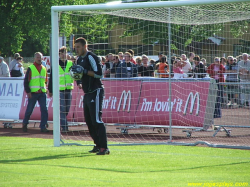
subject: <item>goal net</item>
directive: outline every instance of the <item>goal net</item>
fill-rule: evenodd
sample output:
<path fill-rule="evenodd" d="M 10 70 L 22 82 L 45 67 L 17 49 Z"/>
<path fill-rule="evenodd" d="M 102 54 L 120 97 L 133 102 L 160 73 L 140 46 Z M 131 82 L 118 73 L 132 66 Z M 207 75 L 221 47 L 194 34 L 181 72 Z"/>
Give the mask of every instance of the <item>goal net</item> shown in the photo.
<path fill-rule="evenodd" d="M 250 88 L 248 84 L 250 79 L 247 75 L 242 76 L 242 69 L 250 70 L 250 62 L 248 67 L 240 64 L 243 53 L 250 53 L 250 11 L 250 1 L 230 1 L 177 1 L 137 3 L 103 4 L 79 6 L 64 6 L 52 7 L 52 62 L 58 61 L 58 36 L 66 36 L 68 50 L 72 56 L 76 56 L 74 49 L 74 40 L 79 37 L 84 37 L 88 42 L 88 49 L 103 59 L 103 66 L 105 93 L 103 104 L 103 121 L 105 122 L 109 144 L 118 144 L 129 143 L 136 144 L 149 143 L 195 144 L 201 142 L 210 146 L 215 146 L 249 147 L 250 126 L 249 121 Z M 54 99 L 58 93 L 54 93 L 53 111 L 54 115 L 54 136 L 57 147 L 59 141 L 63 144 L 77 143 L 82 144 L 92 144 L 83 114 L 83 101 L 84 93 L 76 87 L 73 91 L 71 108 L 68 116 L 69 126 L 69 132 L 60 132 L 59 114 L 59 101 Z M 138 71 L 136 77 L 118 78 L 116 70 L 111 70 L 120 51 L 124 54 L 130 49 L 134 51 L 133 57 Z M 157 55 L 165 55 L 168 66 L 162 68 L 162 56 Z M 212 65 L 217 61 L 216 56 L 219 60 L 219 66 Z M 53 63 L 52 68 L 58 69 L 58 65 Z M 150 71 L 145 77 L 143 71 Z M 122 57 L 121 63 L 126 63 Z M 54 84 L 54 90 L 57 90 L 56 84 Z M 190 67 L 185 66 L 190 62 Z M 230 59 L 234 61 L 231 65 Z M 147 60 L 143 60 L 146 56 Z"/>

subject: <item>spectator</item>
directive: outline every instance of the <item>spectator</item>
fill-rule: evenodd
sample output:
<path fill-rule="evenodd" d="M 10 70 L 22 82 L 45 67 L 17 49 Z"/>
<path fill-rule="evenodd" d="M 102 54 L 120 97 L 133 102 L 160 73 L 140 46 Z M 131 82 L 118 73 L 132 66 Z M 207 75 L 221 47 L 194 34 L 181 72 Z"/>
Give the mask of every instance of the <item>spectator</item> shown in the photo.
<path fill-rule="evenodd" d="M 72 58 L 67 58 L 67 48 L 64 46 L 59 49 L 59 76 L 60 104 L 60 120 L 61 132 L 66 132 L 68 131 L 68 127 L 67 116 L 69 112 L 71 104 L 72 96 L 72 91 L 74 88 L 74 79 L 71 77 L 69 72 L 71 67 L 73 66 L 73 63 L 70 59 Z M 49 94 L 48 92 L 49 97 L 52 97 L 53 93 L 53 77 L 52 72 L 51 70 L 50 77 L 48 87 L 48 88 Z"/>
<path fill-rule="evenodd" d="M 204 78 L 206 75 L 205 67 L 203 63 L 200 61 L 200 57 L 198 55 L 193 58 L 193 59 L 195 66 L 193 70 L 194 76 L 194 78 Z"/>
<path fill-rule="evenodd" d="M 183 73 L 187 74 L 187 75 L 192 72 L 192 68 L 190 63 L 185 54 L 182 54 L 181 57 L 182 65 L 182 69 Z"/>
<path fill-rule="evenodd" d="M 149 61 L 147 60 L 149 60 L 147 56 L 146 55 L 142 55 L 142 66 L 138 67 L 138 74 L 143 77 L 146 76 L 153 76 L 153 74 L 154 70 L 152 66 L 149 66 Z"/>
<path fill-rule="evenodd" d="M 136 64 L 135 60 L 133 59 L 134 57 L 134 51 L 131 49 L 130 49 L 126 52 L 129 52 L 131 55 L 131 62 L 134 64 Z"/>
<path fill-rule="evenodd" d="M 201 61 L 205 67 L 205 70 L 207 70 L 207 62 L 205 58 L 202 58 Z"/>
<path fill-rule="evenodd" d="M 113 67 L 113 58 L 114 60 L 113 55 L 114 54 L 110 53 L 107 55 L 107 62 L 105 62 L 105 64 L 103 66 L 103 71 L 104 77 L 109 78 L 110 78 L 110 71 Z"/>
<path fill-rule="evenodd" d="M 154 59 L 150 59 L 149 63 L 150 67 L 151 65 L 154 71 L 155 68 L 155 60 Z"/>
<path fill-rule="evenodd" d="M 220 63 L 220 59 L 219 57 L 215 57 L 214 59 L 214 63 L 209 66 L 207 70 L 207 73 L 211 76 L 209 77 L 214 78 L 218 86 L 217 96 L 215 105 L 214 118 L 221 118 L 221 105 L 223 97 L 223 85 L 218 83 L 225 82 L 224 76 L 225 70 L 224 66 L 221 64 Z"/>
<path fill-rule="evenodd" d="M 23 58 L 21 57 L 17 57 L 17 62 L 15 66 L 12 70 L 11 73 L 13 78 L 14 77 L 24 77 L 24 70 L 23 66 L 22 61 Z"/>
<path fill-rule="evenodd" d="M 119 52 L 118 54 L 120 62 L 123 62 L 124 61 L 123 52 Z"/>
<path fill-rule="evenodd" d="M 136 56 L 136 60 L 135 58 L 137 68 L 139 68 L 142 64 L 142 57 L 138 56 L 137 58 Z"/>
<path fill-rule="evenodd" d="M 41 65 L 42 63 L 42 57 L 43 57 L 42 53 L 38 52 L 36 52 L 34 56 L 35 60 L 35 62 L 30 66 L 28 68 L 25 75 L 24 84 L 24 88 L 26 93 L 28 97 L 28 103 L 23 121 L 23 131 L 27 133 L 27 127 L 29 123 L 29 120 L 34 108 L 37 100 L 40 106 L 41 115 L 41 119 L 40 126 L 41 132 L 45 133 L 49 132 L 46 127 L 48 118 L 48 112 L 46 104 L 46 89 L 47 75 L 47 71 L 45 67 Z"/>
<path fill-rule="evenodd" d="M 196 65 L 195 65 L 194 61 L 195 53 L 191 52 L 189 54 L 189 61 L 192 67 L 192 69 L 194 69 Z"/>
<path fill-rule="evenodd" d="M 171 59 L 171 63 L 170 61 L 171 67 L 170 68 L 171 76 L 172 78 L 174 74 L 173 69 L 175 61 L 177 57 L 176 56 L 172 56 Z"/>
<path fill-rule="evenodd" d="M 226 70 L 225 72 L 227 73 L 226 80 L 226 82 L 233 83 L 239 82 L 238 81 L 238 67 L 234 60 L 233 56 L 228 56 L 227 59 L 227 64 L 225 68 Z M 239 87 L 236 85 L 227 85 L 227 90 L 229 91 L 228 96 L 228 101 L 227 106 L 230 107 L 232 106 L 235 107 L 237 106 L 237 102 L 234 94 L 233 91 Z"/>
<path fill-rule="evenodd" d="M 158 55 L 158 60 L 155 61 L 155 65 L 161 61 L 161 58 L 165 55 L 161 52 L 159 52 Z"/>
<path fill-rule="evenodd" d="M 235 57 L 234 59 L 234 63 L 237 63 L 237 59 Z"/>
<path fill-rule="evenodd" d="M 15 66 L 17 62 L 16 58 L 17 60 L 17 57 L 20 57 L 20 54 L 19 53 L 15 53 L 14 55 L 14 59 L 10 62 L 9 66 L 10 74 L 12 70 Z"/>
<path fill-rule="evenodd" d="M 123 63 L 119 63 L 121 64 L 117 67 L 116 76 L 118 78 L 127 78 L 136 77 L 138 76 L 138 72 L 137 68 L 135 64 L 131 62 L 132 55 L 128 52 L 127 51 L 124 55 L 125 62 Z"/>
<path fill-rule="evenodd" d="M 111 77 L 115 77 L 118 66 L 121 64 L 121 60 L 120 62 L 119 57 L 118 55 L 114 55 L 114 61 L 113 68 L 111 70 Z"/>
<path fill-rule="evenodd" d="M 250 68 L 250 60 L 248 60 L 248 55 L 247 53 L 243 53 L 242 56 L 242 60 L 238 62 L 239 74 L 241 84 L 242 82 L 241 87 L 241 96 L 240 94 L 241 102 L 241 107 L 245 105 L 247 107 L 249 107 L 250 99 L 250 84 L 249 86 L 250 78 L 250 72 L 249 74 Z"/>
<path fill-rule="evenodd" d="M 9 68 L 6 62 L 4 62 L 4 59 L 1 55 L 0 58 L 0 77 L 10 77 L 10 73 Z"/>
<path fill-rule="evenodd" d="M 159 78 L 168 78 L 169 76 L 169 67 L 167 63 L 167 57 L 164 55 L 163 55 L 160 60 L 160 62 L 156 64 L 156 69 L 159 71 L 157 71 L 159 74 Z"/>
<path fill-rule="evenodd" d="M 175 61 L 173 66 L 174 78 L 183 78 L 183 74 L 182 65 L 183 67 L 182 63 L 181 58 L 177 57 Z"/>
<path fill-rule="evenodd" d="M 43 60 L 42 59 L 42 64 L 47 70 L 47 65 L 45 61 Z"/>
<path fill-rule="evenodd" d="M 227 65 L 227 61 L 225 57 L 221 57 L 220 60 L 220 64 L 221 64 L 225 67 Z"/>
<path fill-rule="evenodd" d="M 240 55 L 236 57 L 236 61 L 237 63 L 242 60 L 242 55 Z"/>
<path fill-rule="evenodd" d="M 106 61 L 105 56 L 98 56 L 99 59 L 103 67 L 103 65 L 104 65 Z"/>

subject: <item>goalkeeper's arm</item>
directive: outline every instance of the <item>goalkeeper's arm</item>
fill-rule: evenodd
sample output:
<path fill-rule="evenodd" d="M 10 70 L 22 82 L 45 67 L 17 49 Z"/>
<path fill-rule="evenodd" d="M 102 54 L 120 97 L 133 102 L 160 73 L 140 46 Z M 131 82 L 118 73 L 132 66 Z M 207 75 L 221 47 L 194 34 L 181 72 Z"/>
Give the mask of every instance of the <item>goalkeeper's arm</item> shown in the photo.
<path fill-rule="evenodd" d="M 95 78 L 102 78 L 103 76 L 102 67 L 100 62 L 95 60 L 90 54 L 88 57 L 90 63 L 93 70 L 94 71 L 89 71 L 88 70 L 87 75 Z"/>

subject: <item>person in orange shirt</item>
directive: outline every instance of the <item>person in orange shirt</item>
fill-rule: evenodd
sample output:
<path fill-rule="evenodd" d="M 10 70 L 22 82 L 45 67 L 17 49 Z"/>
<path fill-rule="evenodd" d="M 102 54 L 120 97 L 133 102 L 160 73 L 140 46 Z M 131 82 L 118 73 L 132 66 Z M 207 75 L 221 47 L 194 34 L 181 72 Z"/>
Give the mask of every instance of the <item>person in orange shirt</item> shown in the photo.
<path fill-rule="evenodd" d="M 167 63 L 167 58 L 166 56 L 162 56 L 159 63 L 156 64 L 156 68 L 158 69 L 159 77 L 162 78 L 168 78 L 169 76 L 169 67 Z"/>
<path fill-rule="evenodd" d="M 220 63 L 220 59 L 219 57 L 215 57 L 214 59 L 214 63 L 213 63 L 208 67 L 207 72 L 210 76 L 211 78 L 215 79 L 216 82 L 218 86 L 217 96 L 215 105 L 214 118 L 221 118 L 222 114 L 221 113 L 221 104 L 223 100 L 223 85 L 218 83 L 225 82 L 224 75 L 225 71 L 225 67 L 221 64 Z"/>

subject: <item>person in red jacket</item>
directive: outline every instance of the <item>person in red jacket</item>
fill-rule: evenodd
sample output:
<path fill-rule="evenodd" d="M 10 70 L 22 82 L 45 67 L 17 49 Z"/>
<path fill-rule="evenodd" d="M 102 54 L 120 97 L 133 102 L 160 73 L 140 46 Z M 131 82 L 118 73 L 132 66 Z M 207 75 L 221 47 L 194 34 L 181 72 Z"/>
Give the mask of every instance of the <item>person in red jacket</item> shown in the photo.
<path fill-rule="evenodd" d="M 223 85 L 218 83 L 225 82 L 224 75 L 225 71 L 225 67 L 221 64 L 220 63 L 220 59 L 219 57 L 215 57 L 214 59 L 214 63 L 213 63 L 208 67 L 207 72 L 210 76 L 210 77 L 215 79 L 218 84 L 218 88 L 216 101 L 215 105 L 214 118 L 220 118 L 221 116 L 221 104 L 223 101 Z"/>

